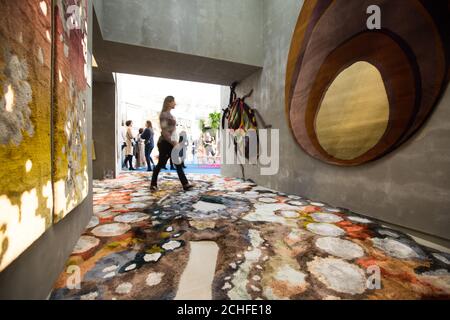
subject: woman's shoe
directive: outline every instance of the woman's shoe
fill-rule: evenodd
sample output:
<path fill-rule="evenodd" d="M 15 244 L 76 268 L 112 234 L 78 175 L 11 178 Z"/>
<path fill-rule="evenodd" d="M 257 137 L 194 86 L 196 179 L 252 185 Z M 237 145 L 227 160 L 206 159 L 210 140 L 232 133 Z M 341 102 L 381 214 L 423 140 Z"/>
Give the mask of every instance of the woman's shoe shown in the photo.
<path fill-rule="evenodd" d="M 133 168 L 129 168 L 130 171 L 135 171 L 137 169 Z"/>
<path fill-rule="evenodd" d="M 187 183 L 189 184 L 183 185 L 183 190 L 185 191 L 189 191 L 193 189 L 194 187 L 194 185 Z"/>

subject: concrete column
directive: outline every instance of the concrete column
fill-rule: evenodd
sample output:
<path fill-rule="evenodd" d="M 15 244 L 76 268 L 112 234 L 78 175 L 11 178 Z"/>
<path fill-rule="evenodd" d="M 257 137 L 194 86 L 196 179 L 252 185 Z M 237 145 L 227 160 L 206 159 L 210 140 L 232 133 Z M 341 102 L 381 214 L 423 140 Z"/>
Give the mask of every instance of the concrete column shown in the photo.
<path fill-rule="evenodd" d="M 114 82 L 110 83 L 102 82 L 94 82 L 93 87 L 93 139 L 95 158 L 93 161 L 93 179 L 103 179 L 106 177 L 115 178 L 117 174 L 116 162 L 117 156 L 117 133 L 116 116 L 117 112 L 116 85 Z"/>

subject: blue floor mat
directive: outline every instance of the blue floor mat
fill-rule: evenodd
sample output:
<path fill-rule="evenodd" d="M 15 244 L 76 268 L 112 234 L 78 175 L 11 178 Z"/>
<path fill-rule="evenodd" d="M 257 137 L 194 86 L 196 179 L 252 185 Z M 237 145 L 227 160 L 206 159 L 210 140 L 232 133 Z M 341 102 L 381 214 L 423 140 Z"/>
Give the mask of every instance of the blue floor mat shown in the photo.
<path fill-rule="evenodd" d="M 187 174 L 220 174 L 220 168 L 202 168 L 197 165 L 187 165 L 187 168 L 183 171 Z M 162 172 L 176 172 L 176 170 L 162 170 Z M 146 171 L 146 169 L 142 168 L 140 169 L 136 170 L 138 171 Z M 125 171 L 129 171 L 126 169 L 122 170 Z"/>

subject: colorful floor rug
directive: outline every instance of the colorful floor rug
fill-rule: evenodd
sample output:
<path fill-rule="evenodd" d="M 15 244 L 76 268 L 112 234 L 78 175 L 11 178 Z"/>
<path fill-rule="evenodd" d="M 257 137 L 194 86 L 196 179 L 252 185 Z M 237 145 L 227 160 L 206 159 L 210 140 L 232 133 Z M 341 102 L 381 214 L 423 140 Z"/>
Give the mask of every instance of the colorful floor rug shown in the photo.
<path fill-rule="evenodd" d="M 94 216 L 73 251 L 51 294 L 51 299 L 191 299 L 199 298 L 226 299 L 450 299 L 450 255 L 423 247 L 406 234 L 383 227 L 374 221 L 345 209 L 332 207 L 326 204 L 260 187 L 249 182 L 212 175 L 188 175 L 197 186 L 193 191 L 183 192 L 175 174 L 166 173 L 160 177 L 160 190 L 152 195 L 149 191 L 149 173 L 123 173 L 117 180 L 94 181 Z"/>

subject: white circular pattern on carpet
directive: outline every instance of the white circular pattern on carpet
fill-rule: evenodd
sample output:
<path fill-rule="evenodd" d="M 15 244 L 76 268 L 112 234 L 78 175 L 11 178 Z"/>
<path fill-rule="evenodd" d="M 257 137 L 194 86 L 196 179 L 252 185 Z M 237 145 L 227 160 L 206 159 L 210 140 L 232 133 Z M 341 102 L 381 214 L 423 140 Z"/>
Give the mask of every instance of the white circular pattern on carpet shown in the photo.
<path fill-rule="evenodd" d="M 90 221 L 86 227 L 88 229 L 92 228 L 98 225 L 99 223 L 99 219 L 96 215 L 92 216 Z"/>
<path fill-rule="evenodd" d="M 142 209 L 147 207 L 149 205 L 145 203 L 133 202 L 135 203 L 131 203 L 124 206 L 128 209 Z"/>
<path fill-rule="evenodd" d="M 325 206 L 325 204 L 318 202 L 311 202 L 310 200 L 310 205 L 314 206 L 323 207 Z"/>
<path fill-rule="evenodd" d="M 158 285 L 161 282 L 164 275 L 164 273 L 153 273 L 153 272 L 149 274 L 146 279 L 146 284 L 151 287 L 152 286 Z"/>
<path fill-rule="evenodd" d="M 309 223 L 306 227 L 307 230 L 316 234 L 323 236 L 329 236 L 336 237 L 341 236 L 345 234 L 344 230 L 334 225 L 325 223 Z"/>
<path fill-rule="evenodd" d="M 92 236 L 88 236 L 84 235 L 79 238 L 79 239 L 74 248 L 72 254 L 80 254 L 86 252 L 95 247 L 100 243 L 100 240 Z"/>
<path fill-rule="evenodd" d="M 131 213 L 122 214 L 115 217 L 114 220 L 115 222 L 130 223 L 135 223 L 140 222 L 146 220 L 150 218 L 150 216 L 144 213 L 136 212 L 129 212 Z"/>
<path fill-rule="evenodd" d="M 94 213 L 99 213 L 107 210 L 110 209 L 110 206 L 106 205 L 96 205 L 98 206 L 94 206 L 93 209 Z"/>
<path fill-rule="evenodd" d="M 258 198 L 258 201 L 262 203 L 274 203 L 278 202 L 278 200 L 273 198 L 267 197 L 260 197 L 262 198 Z"/>
<path fill-rule="evenodd" d="M 366 290 L 366 278 L 363 270 L 357 266 L 340 259 L 332 258 L 325 258 L 315 257 L 314 260 L 307 263 L 308 269 L 317 279 L 329 288 L 335 291 L 352 295 L 361 294 Z"/>
<path fill-rule="evenodd" d="M 226 208 L 226 206 L 222 204 L 216 203 L 207 202 L 203 201 L 197 201 L 193 206 L 194 209 L 201 212 L 212 212 L 216 211 L 225 210 Z"/>
<path fill-rule="evenodd" d="M 98 226 L 91 231 L 95 236 L 102 237 L 107 237 L 118 236 L 123 234 L 130 230 L 131 227 L 127 224 L 123 223 L 112 223 L 110 224 L 106 224 Z"/>
<path fill-rule="evenodd" d="M 377 238 L 372 238 L 372 242 L 375 247 L 381 250 L 390 256 L 401 259 L 410 259 L 419 258 L 419 256 L 412 248 L 405 244 L 396 240 L 389 238 L 383 238 L 385 239 Z"/>
<path fill-rule="evenodd" d="M 337 215 L 329 213 L 313 213 L 309 215 L 317 222 L 326 223 L 336 223 L 342 221 L 343 219 Z"/>
<path fill-rule="evenodd" d="M 104 212 L 94 213 L 94 215 L 101 219 L 109 219 L 115 216 L 118 213 L 114 213 L 110 211 L 102 211 Z"/>
<path fill-rule="evenodd" d="M 280 212 L 281 216 L 283 216 L 285 218 L 297 218 L 301 215 L 298 212 L 289 210 L 281 210 Z"/>
<path fill-rule="evenodd" d="M 116 290 L 114 291 L 118 294 L 129 294 L 131 291 L 133 286 L 132 283 L 126 282 L 124 282 L 117 286 Z"/>
<path fill-rule="evenodd" d="M 360 246 L 353 242 L 333 237 L 325 237 L 317 239 L 315 243 L 316 247 L 329 254 L 343 259 L 350 260 L 358 258 L 364 256 L 364 250 Z"/>
<path fill-rule="evenodd" d="M 304 206 L 308 205 L 308 203 L 303 201 L 293 200 L 291 200 L 287 202 L 289 205 L 296 206 Z"/>
<path fill-rule="evenodd" d="M 172 240 L 162 245 L 162 248 L 166 250 L 167 251 L 171 251 L 176 249 L 180 247 L 181 246 L 181 242 L 177 241 L 174 241 Z"/>
<path fill-rule="evenodd" d="M 367 224 L 374 223 L 371 220 L 360 217 L 354 216 L 350 216 L 348 217 L 347 217 L 350 221 L 358 223 Z"/>

